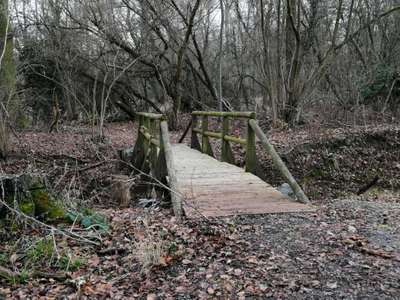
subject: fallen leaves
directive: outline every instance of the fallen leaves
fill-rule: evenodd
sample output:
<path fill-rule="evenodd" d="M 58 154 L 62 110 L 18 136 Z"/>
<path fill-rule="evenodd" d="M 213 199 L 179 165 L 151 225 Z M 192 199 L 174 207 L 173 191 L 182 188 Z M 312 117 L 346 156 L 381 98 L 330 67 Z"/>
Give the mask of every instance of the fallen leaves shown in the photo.
<path fill-rule="evenodd" d="M 399 260 L 395 241 L 399 239 L 398 228 L 400 223 L 398 211 L 387 208 L 383 214 L 381 204 L 364 207 L 359 200 L 340 206 L 341 200 L 318 199 L 321 208 L 315 213 L 306 215 L 297 214 L 273 215 L 230 218 L 213 223 L 202 220 L 177 223 L 169 210 L 152 211 L 139 208 L 116 209 L 108 204 L 109 198 L 106 193 L 100 193 L 104 178 L 109 175 L 109 170 L 101 165 L 98 169 L 90 169 L 82 182 L 91 201 L 111 208 L 102 211 L 111 221 L 109 234 L 103 238 L 102 249 L 86 248 L 78 244 L 70 245 L 72 253 L 82 252 L 87 260 L 85 267 L 69 275 L 73 278 L 59 283 L 50 278 L 38 278 L 25 285 L 6 286 L 1 282 L 0 297 L 13 298 L 82 298 L 145 299 L 149 300 L 185 298 L 198 299 L 244 299 L 271 298 L 280 299 L 313 298 L 317 299 L 334 298 L 379 298 L 383 293 L 390 298 L 397 298 L 400 287 Z M 338 136 L 347 134 L 340 131 L 319 139 L 322 144 L 313 143 L 305 144 L 302 151 L 300 143 L 311 142 L 307 132 L 278 133 L 270 137 L 279 145 L 295 144 L 300 146 L 288 152 L 289 162 L 300 175 L 308 167 L 307 162 L 314 168 L 322 161 L 332 161 L 333 157 L 338 164 L 332 164 L 332 172 L 324 175 L 339 175 L 330 181 L 312 185 L 313 189 L 343 190 L 344 183 L 353 182 L 358 178 L 348 171 L 358 168 L 361 173 L 368 164 L 368 159 L 355 156 L 363 149 L 344 146 L 337 154 L 332 151 L 323 154 L 324 149 L 333 147 L 339 143 Z M 73 143 L 58 151 L 50 164 L 51 170 L 55 164 L 55 173 L 62 176 L 65 168 L 69 170 L 90 168 L 98 163 L 97 155 L 103 158 L 113 158 L 113 147 L 120 148 L 131 144 L 133 131 L 129 126 L 119 124 L 109 126 L 113 143 L 110 147 L 95 151 L 89 140 L 84 137 L 76 138 L 74 134 L 39 135 L 35 136 L 26 134 L 26 148 L 37 147 L 37 143 L 44 143 L 44 149 L 38 151 L 26 161 L 20 160 L 11 162 L 7 167 L 13 170 L 24 170 L 33 157 L 44 159 L 64 137 L 66 143 Z M 143 249 L 139 245 L 144 242 L 151 253 L 157 243 L 161 243 L 163 251 L 159 251 L 148 271 L 144 272 L 138 253 Z M 378 223 L 379 230 L 392 231 L 393 242 L 383 241 L 381 246 L 372 242 L 367 230 L 375 230 Z M 380 145 L 376 145 L 361 155 L 371 157 L 381 150 Z M 347 168 L 346 162 L 354 162 L 355 166 L 348 165 L 347 173 L 340 177 L 336 166 Z M 18 263 L 18 253 L 7 258 L 7 264 Z M 357 135 L 357 141 L 363 141 L 365 137 Z M 386 245 L 394 247 L 393 251 L 387 251 Z M 384 152 L 380 159 L 391 156 Z M 350 190 L 354 185 L 344 186 Z M 393 196 L 391 202 L 399 201 Z M 5 249 L 0 244 L 0 253 Z"/>

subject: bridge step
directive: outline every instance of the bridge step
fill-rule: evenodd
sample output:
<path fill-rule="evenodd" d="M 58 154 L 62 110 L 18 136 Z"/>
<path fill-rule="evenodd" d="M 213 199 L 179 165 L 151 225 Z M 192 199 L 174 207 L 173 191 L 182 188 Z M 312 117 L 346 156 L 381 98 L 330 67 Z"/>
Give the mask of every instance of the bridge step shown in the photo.
<path fill-rule="evenodd" d="M 187 216 L 195 218 L 202 216 L 212 217 L 251 214 L 303 212 L 315 211 L 312 207 L 293 201 L 253 174 L 245 172 L 243 169 L 230 164 L 221 162 L 211 157 L 189 147 L 183 144 L 173 144 L 172 149 L 178 184 L 179 191 L 183 196 L 183 208 Z"/>

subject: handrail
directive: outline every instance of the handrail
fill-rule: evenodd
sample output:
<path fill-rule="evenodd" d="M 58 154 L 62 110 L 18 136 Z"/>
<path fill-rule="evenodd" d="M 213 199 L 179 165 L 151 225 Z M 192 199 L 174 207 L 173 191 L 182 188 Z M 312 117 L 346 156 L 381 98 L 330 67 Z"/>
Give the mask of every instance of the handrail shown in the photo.
<path fill-rule="evenodd" d="M 251 127 L 254 131 L 256 135 L 260 140 L 264 148 L 270 155 L 274 164 L 281 173 L 281 174 L 286 180 L 294 192 L 299 201 L 308 205 L 310 202 L 308 198 L 302 189 L 296 181 L 277 152 L 273 146 L 269 141 L 267 137 L 259 126 L 256 120 L 250 120 L 249 123 Z"/>
<path fill-rule="evenodd" d="M 194 127 L 193 132 L 204 135 L 208 137 L 219 139 L 222 139 L 222 133 L 215 132 L 211 131 L 207 131 L 203 132 L 201 129 L 195 128 Z M 232 142 L 244 145 L 247 145 L 247 140 L 233 136 L 227 135 L 225 135 L 224 138 L 225 141 Z"/>
<path fill-rule="evenodd" d="M 149 113 L 143 112 L 138 112 L 134 114 L 139 117 L 144 117 L 150 119 L 156 120 L 165 119 L 165 116 L 162 114 Z"/>
<path fill-rule="evenodd" d="M 168 182 L 171 189 L 171 199 L 175 215 L 179 220 L 182 215 L 182 205 L 180 195 L 176 193 L 177 189 L 177 181 L 173 163 L 172 150 L 169 136 L 167 119 L 164 115 L 158 114 L 140 112 L 135 114 L 138 120 L 138 137 L 134 149 L 134 167 L 144 173 L 150 173 L 152 177 L 165 183 L 166 178 L 168 177 Z"/>
<path fill-rule="evenodd" d="M 212 138 L 220 139 L 222 144 L 221 155 L 221 161 L 234 164 L 235 162 L 233 152 L 229 143 L 237 143 L 246 147 L 245 164 L 246 171 L 256 174 L 257 163 L 256 160 L 256 137 L 259 138 L 266 151 L 270 154 L 275 165 L 281 173 L 293 190 L 299 201 L 309 204 L 309 200 L 288 169 L 264 133 L 263 133 L 256 120 L 256 114 L 252 112 L 202 112 L 198 111 L 192 113 L 192 137 L 191 146 L 209 155 L 213 156 L 213 151 L 209 139 Z M 140 112 L 135 114 L 139 122 L 138 129 L 138 137 L 134 149 L 134 158 L 133 165 L 142 172 L 149 173 L 157 179 L 165 182 L 167 177 L 171 190 L 171 199 L 175 215 L 177 219 L 181 219 L 182 213 L 182 202 L 181 195 L 177 194 L 178 186 L 174 164 L 174 159 L 169 136 L 167 119 L 164 115 L 158 114 Z M 246 118 L 247 126 L 247 133 L 246 138 L 238 137 L 229 135 L 230 121 L 235 118 Z M 221 132 L 209 131 L 209 117 L 220 117 L 222 122 L 222 128 Z M 197 128 L 198 122 L 198 118 L 201 118 L 201 128 Z M 201 143 L 197 137 L 201 134 Z"/>
<path fill-rule="evenodd" d="M 174 164 L 174 160 L 173 156 L 172 149 L 170 142 L 168 127 L 167 121 L 163 120 L 160 124 L 161 137 L 167 170 L 169 180 L 169 184 L 171 189 L 171 200 L 173 208 L 174 213 L 177 219 L 180 220 L 182 216 L 182 200 L 181 196 L 178 192 L 178 183 Z"/>
<path fill-rule="evenodd" d="M 245 168 L 247 172 L 256 173 L 257 166 L 256 155 L 256 135 L 260 140 L 262 145 L 272 158 L 273 162 L 282 175 L 286 180 L 294 192 L 299 201 L 308 204 L 309 200 L 302 189 L 296 181 L 274 148 L 272 144 L 269 143 L 268 139 L 256 122 L 256 114 L 253 112 L 218 112 L 196 111 L 192 113 L 192 141 L 191 146 L 204 153 L 214 156 L 209 139 L 211 138 L 220 139 L 222 143 L 221 156 L 221 161 L 230 163 L 234 163 L 234 156 L 229 142 L 238 143 L 246 147 Z M 229 135 L 229 121 L 234 118 L 247 118 L 247 134 L 246 139 Z M 208 129 L 208 117 L 218 117 L 222 118 L 222 132 L 215 132 Z M 202 119 L 201 129 L 196 127 L 200 116 Z M 198 139 L 197 135 L 201 135 L 201 145 Z"/>
<path fill-rule="evenodd" d="M 229 112 L 209 111 L 194 111 L 193 110 L 192 115 L 201 116 L 221 117 L 243 118 L 255 119 L 256 117 L 256 113 L 254 112 Z"/>
<path fill-rule="evenodd" d="M 237 143 L 246 147 L 245 169 L 248 172 L 256 173 L 256 167 L 255 134 L 251 127 L 249 126 L 248 121 L 256 118 L 256 112 L 241 112 L 195 111 L 192 114 L 192 139 L 191 146 L 196 149 L 213 157 L 214 155 L 209 139 L 211 138 L 220 139 L 222 144 L 221 157 L 221 161 L 230 163 L 234 163 L 234 158 L 230 143 Z M 240 137 L 229 135 L 230 119 L 243 118 L 248 119 L 247 122 L 247 135 L 245 139 Z M 209 117 L 218 117 L 222 118 L 222 131 L 218 132 L 210 131 L 208 128 Z M 198 118 L 202 118 L 201 125 L 201 129 L 197 128 Z M 197 135 L 201 135 L 201 145 L 197 136 Z"/>

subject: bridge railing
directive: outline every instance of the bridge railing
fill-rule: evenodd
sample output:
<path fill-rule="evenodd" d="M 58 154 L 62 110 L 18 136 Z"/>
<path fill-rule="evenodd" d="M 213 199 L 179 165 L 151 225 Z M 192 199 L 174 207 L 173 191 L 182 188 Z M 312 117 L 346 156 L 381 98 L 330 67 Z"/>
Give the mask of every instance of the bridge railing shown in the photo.
<path fill-rule="evenodd" d="M 173 160 L 172 150 L 168 128 L 167 118 L 161 114 L 139 112 L 135 114 L 138 121 L 138 135 L 133 154 L 133 166 L 142 173 L 149 174 L 154 178 L 170 186 L 171 190 L 171 200 L 175 215 L 180 220 L 182 213 L 182 202 L 178 193 L 176 193 L 178 185 Z M 165 181 L 168 176 L 168 182 Z"/>
<path fill-rule="evenodd" d="M 242 145 L 246 148 L 245 161 L 245 168 L 247 172 L 256 173 L 257 168 L 256 151 L 256 136 L 258 137 L 265 150 L 269 153 L 275 165 L 292 188 L 298 198 L 301 202 L 308 203 L 309 201 L 307 197 L 290 172 L 256 121 L 256 114 L 253 112 L 213 112 L 196 111 L 192 113 L 192 128 L 191 147 L 209 155 L 214 156 L 210 141 L 211 138 L 220 139 L 222 144 L 221 153 L 221 161 L 234 164 L 235 163 L 231 143 L 237 143 Z M 133 166 L 142 173 L 151 174 L 156 179 L 164 181 L 169 185 L 171 193 L 171 198 L 175 215 L 179 220 L 182 215 L 182 201 L 181 196 L 175 191 L 179 191 L 169 134 L 167 120 L 165 116 L 160 114 L 146 113 L 139 112 L 135 114 L 138 121 L 138 135 L 133 154 Z M 230 129 L 231 121 L 235 119 L 245 119 L 247 125 L 246 137 L 234 136 L 230 134 Z M 209 117 L 217 117 L 221 119 L 222 124 L 221 131 L 217 132 L 209 130 Z M 201 118 L 201 128 L 198 128 L 199 122 Z M 201 135 L 201 143 L 199 142 L 198 135 Z"/>
<path fill-rule="evenodd" d="M 210 142 L 210 138 L 219 139 L 221 140 L 221 161 L 234 164 L 235 162 L 233 152 L 231 147 L 231 143 L 235 143 L 243 145 L 246 149 L 245 160 L 245 170 L 255 174 L 257 165 L 256 158 L 256 137 L 255 132 L 248 121 L 256 119 L 256 113 L 252 112 L 218 112 L 194 111 L 192 114 L 192 132 L 191 147 L 209 155 L 215 157 Z M 247 122 L 247 131 L 246 138 L 230 135 L 230 124 L 233 119 L 245 119 Z M 222 128 L 221 132 L 209 131 L 209 117 L 217 117 L 221 119 L 222 124 Z M 201 128 L 198 128 L 199 119 L 201 119 Z M 201 137 L 201 143 L 198 138 L 199 134 Z"/>
<path fill-rule="evenodd" d="M 271 157 L 274 164 L 293 190 L 297 198 L 304 203 L 309 203 L 309 200 L 286 166 L 277 152 L 259 126 L 256 120 L 256 114 L 253 112 L 217 112 L 195 111 L 192 114 L 192 134 L 191 147 L 209 155 L 215 157 L 210 142 L 210 138 L 220 139 L 222 144 L 221 153 L 221 161 L 234 164 L 234 158 L 230 143 L 237 143 L 246 147 L 245 162 L 245 167 L 246 171 L 257 175 L 256 140 L 256 135 L 264 148 Z M 230 120 L 239 118 L 246 119 L 247 132 L 246 139 L 229 135 L 230 129 Z M 222 132 L 209 131 L 209 117 L 218 117 L 222 119 Z M 200 117 L 201 119 L 201 128 L 197 128 Z M 198 135 L 201 135 L 201 143 L 199 142 Z"/>
<path fill-rule="evenodd" d="M 138 121 L 138 135 L 134 150 L 134 166 L 140 170 L 147 173 L 155 169 L 154 167 L 158 164 L 160 149 L 162 145 L 160 132 L 160 128 L 161 122 L 166 120 L 162 114 L 142 113 L 136 113 L 136 117 Z"/>

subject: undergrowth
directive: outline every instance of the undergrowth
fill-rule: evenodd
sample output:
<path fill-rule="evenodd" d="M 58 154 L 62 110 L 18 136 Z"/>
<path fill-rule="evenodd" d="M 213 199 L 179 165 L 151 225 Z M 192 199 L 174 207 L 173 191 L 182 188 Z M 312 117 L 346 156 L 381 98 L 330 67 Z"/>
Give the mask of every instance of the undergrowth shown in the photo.
<path fill-rule="evenodd" d="M 8 226 L 0 229 L 0 236 L 4 242 L 0 247 L 0 265 L 7 269 L 15 275 L 0 272 L 0 276 L 11 284 L 25 283 L 38 272 L 55 273 L 67 273 L 74 272 L 86 266 L 86 260 L 85 253 L 76 250 L 78 248 L 71 248 L 66 237 L 61 238 L 53 232 L 55 230 L 64 228 L 70 230 L 77 227 L 83 228 L 85 232 L 94 232 L 97 234 L 104 234 L 110 229 L 106 218 L 93 210 L 85 209 L 78 212 L 72 211 L 67 213 L 64 222 L 54 225 L 54 230 L 47 235 L 43 236 L 40 224 L 33 223 L 23 218 L 23 215 L 17 215 L 8 220 Z"/>

